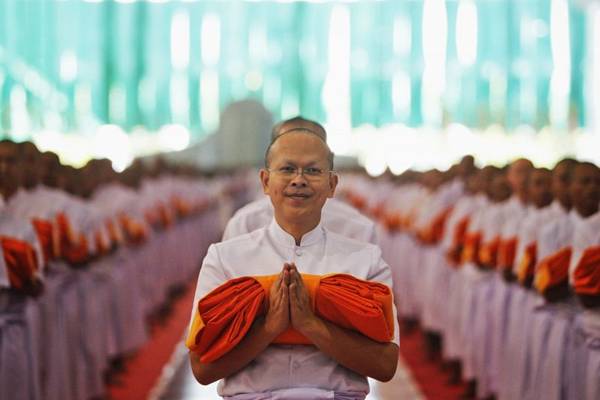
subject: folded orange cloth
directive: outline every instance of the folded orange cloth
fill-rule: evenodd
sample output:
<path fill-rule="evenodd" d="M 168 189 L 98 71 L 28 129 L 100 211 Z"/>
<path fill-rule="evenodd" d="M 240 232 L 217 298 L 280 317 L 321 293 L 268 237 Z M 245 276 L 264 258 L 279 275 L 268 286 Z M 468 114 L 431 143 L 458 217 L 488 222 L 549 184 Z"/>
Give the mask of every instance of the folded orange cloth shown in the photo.
<path fill-rule="evenodd" d="M 446 255 L 449 263 L 454 266 L 458 265 L 460 263 L 462 250 L 464 247 L 465 242 L 465 238 L 467 230 L 470 220 L 469 216 L 465 216 L 457 222 L 453 230 L 453 237 L 452 244 Z"/>
<path fill-rule="evenodd" d="M 402 226 L 402 216 L 398 213 L 387 213 L 383 218 L 383 223 L 386 228 L 389 232 L 397 232 L 401 230 Z"/>
<path fill-rule="evenodd" d="M 479 250 L 481 242 L 482 236 L 481 232 L 472 232 L 466 234 L 465 238 L 465 242 L 461 258 L 463 263 L 466 262 L 472 262 L 478 264 L 479 262 Z"/>
<path fill-rule="evenodd" d="M 537 243 L 534 242 L 527 245 L 523 256 L 519 264 L 517 273 L 517 277 L 520 283 L 525 285 L 527 282 L 528 287 L 531 283 L 530 279 L 528 284 L 527 281 L 534 276 L 534 269 L 537 262 Z"/>
<path fill-rule="evenodd" d="M 498 253 L 500 242 L 500 237 L 496 235 L 492 240 L 487 242 L 480 247 L 479 254 L 479 259 L 480 263 L 489 268 L 496 268 L 498 260 Z"/>
<path fill-rule="evenodd" d="M 186 343 L 190 351 L 200 354 L 200 360 L 205 363 L 214 361 L 233 349 L 245 336 L 256 318 L 266 312 L 266 303 L 271 286 L 277 278 L 277 274 L 267 276 L 243 277 L 230 280 L 215 289 L 201 299 L 195 307 L 194 315 Z M 317 315 L 339 326 L 356 331 L 376 341 L 387 342 L 393 338 L 394 330 L 394 320 L 392 308 L 392 292 L 385 284 L 362 280 L 346 274 L 316 275 L 303 274 L 302 278 L 311 298 L 313 309 Z M 291 328 L 275 339 L 273 343 L 286 344 L 311 344 L 309 340 Z"/>
<path fill-rule="evenodd" d="M 541 260 L 537 267 L 534 279 L 534 285 L 540 294 L 544 294 L 547 290 L 560 284 L 568 280 L 568 272 L 572 253 L 572 249 L 569 247 L 565 247 Z"/>
<path fill-rule="evenodd" d="M 27 284 L 33 281 L 38 267 L 37 259 L 33 247 L 28 243 L 24 241 L 7 237 L 0 237 L 0 240 L 7 269 L 9 281 L 12 287 L 19 289 L 23 288 Z"/>
<path fill-rule="evenodd" d="M 497 266 L 501 269 L 507 269 L 512 270 L 516 254 L 516 250 L 518 241 L 516 237 L 512 237 L 504 240 L 501 240 L 498 249 L 498 253 Z"/>
<path fill-rule="evenodd" d="M 36 218 L 32 218 L 32 224 L 36 232 L 36 234 L 43 250 L 44 260 L 46 263 L 55 257 L 55 253 L 54 249 L 56 248 L 54 241 L 56 236 L 54 233 L 55 230 L 52 222 L 44 219 Z"/>
<path fill-rule="evenodd" d="M 575 269 L 573 277 L 574 278 L 573 285 L 574 290 L 577 294 L 592 295 L 600 295 L 600 246 L 591 246 L 585 250 Z"/>

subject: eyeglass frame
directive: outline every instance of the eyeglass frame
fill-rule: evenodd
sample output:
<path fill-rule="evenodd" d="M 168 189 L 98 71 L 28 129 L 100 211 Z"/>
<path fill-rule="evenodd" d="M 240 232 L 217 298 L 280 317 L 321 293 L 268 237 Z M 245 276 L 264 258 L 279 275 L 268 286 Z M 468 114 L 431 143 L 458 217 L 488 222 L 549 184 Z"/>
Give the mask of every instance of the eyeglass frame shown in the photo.
<path fill-rule="evenodd" d="M 331 170 L 326 170 L 319 168 L 310 166 L 308 167 L 293 167 L 289 165 L 287 166 L 283 166 L 278 169 L 266 168 L 264 169 L 270 173 L 272 172 L 282 177 L 290 180 L 296 178 L 297 176 L 301 176 L 308 180 L 318 180 L 323 179 L 328 174 L 335 174 L 337 171 L 330 169 Z M 318 175 L 311 175 L 306 173 L 306 170 L 312 168 L 316 169 L 320 171 Z M 282 169 L 284 168 L 291 168 L 295 170 L 292 176 L 291 171 L 289 177 Z"/>

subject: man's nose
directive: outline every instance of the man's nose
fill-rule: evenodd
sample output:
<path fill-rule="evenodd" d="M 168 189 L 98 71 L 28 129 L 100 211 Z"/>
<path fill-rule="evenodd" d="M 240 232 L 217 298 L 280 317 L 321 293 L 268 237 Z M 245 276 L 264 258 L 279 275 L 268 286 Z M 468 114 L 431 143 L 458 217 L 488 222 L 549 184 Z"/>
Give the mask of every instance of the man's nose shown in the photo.
<path fill-rule="evenodd" d="M 297 186 L 303 187 L 307 185 L 307 181 L 303 173 L 296 173 L 296 174 L 293 179 L 292 178 L 291 185 L 294 187 L 299 187 Z"/>

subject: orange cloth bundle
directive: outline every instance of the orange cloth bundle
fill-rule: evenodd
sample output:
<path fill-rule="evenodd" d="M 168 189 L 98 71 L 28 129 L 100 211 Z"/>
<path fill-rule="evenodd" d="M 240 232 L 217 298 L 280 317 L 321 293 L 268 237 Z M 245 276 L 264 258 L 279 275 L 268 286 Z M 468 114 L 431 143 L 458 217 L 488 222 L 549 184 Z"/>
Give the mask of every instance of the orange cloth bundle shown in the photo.
<path fill-rule="evenodd" d="M 535 273 L 534 285 L 540 294 L 544 294 L 547 290 L 560 284 L 568 280 L 568 272 L 572 253 L 572 249 L 569 247 L 565 247 L 540 261 L 540 262 Z"/>
<path fill-rule="evenodd" d="M 454 226 L 453 235 L 453 239 L 451 248 L 447 251 L 447 258 L 450 264 L 455 266 L 459 264 L 461 260 L 461 254 L 465 244 L 465 238 L 470 219 L 467 215 L 457 222 L 458 223 Z"/>
<path fill-rule="evenodd" d="M 402 226 L 402 218 L 400 214 L 398 213 L 388 213 L 390 214 L 386 214 L 383 218 L 383 223 L 386 228 L 389 232 L 397 232 L 401 230 Z"/>
<path fill-rule="evenodd" d="M 64 213 L 57 213 L 56 220 L 60 237 L 60 243 L 61 247 L 60 254 L 65 260 L 72 264 L 81 264 L 88 260 L 89 255 L 87 239 L 83 233 L 76 234 L 72 228 L 68 216 Z"/>
<path fill-rule="evenodd" d="M 497 266 L 501 269 L 507 269 L 512 270 L 516 254 L 517 242 L 517 237 L 512 237 L 505 240 L 501 240 L 499 245 L 498 252 L 498 257 Z"/>
<path fill-rule="evenodd" d="M 534 275 L 534 269 L 537 262 L 537 243 L 533 242 L 526 246 L 524 254 L 522 258 L 518 267 L 517 276 L 518 279 L 521 284 L 529 286 L 531 285 L 531 280 Z"/>
<path fill-rule="evenodd" d="M 496 268 L 498 260 L 498 252 L 500 244 L 500 237 L 496 236 L 495 238 L 481 246 L 479 253 L 479 260 L 481 264 L 488 268 Z"/>
<path fill-rule="evenodd" d="M 575 269 L 573 287 L 577 294 L 592 295 L 600 295 L 600 246 L 591 246 L 585 250 Z"/>
<path fill-rule="evenodd" d="M 478 265 L 479 261 L 479 250 L 481 242 L 482 237 L 481 232 L 473 232 L 467 234 L 465 238 L 465 243 L 461 257 L 463 262 L 472 262 Z"/>
<path fill-rule="evenodd" d="M 186 344 L 190 351 L 200 354 L 200 362 L 211 362 L 221 357 L 235 347 L 244 337 L 257 317 L 265 313 L 269 290 L 277 275 L 237 278 L 226 282 L 209 293 L 195 305 L 194 316 Z M 394 330 L 394 320 L 392 308 L 392 292 L 387 286 L 380 283 L 365 281 L 346 274 L 316 275 L 303 274 L 302 278 L 311 298 L 314 312 L 319 316 L 341 327 L 353 330 L 379 342 L 387 342 L 393 338 Z M 311 344 L 304 336 L 290 328 L 275 339 L 273 343 L 288 344 Z"/>
<path fill-rule="evenodd" d="M 12 238 L 2 237 L 0 239 L 3 251 L 8 274 L 9 281 L 12 287 L 19 289 L 23 288 L 27 283 L 32 282 L 38 268 L 36 255 L 32 246 L 28 243 L 24 241 Z"/>
<path fill-rule="evenodd" d="M 55 251 L 56 247 L 55 243 L 55 230 L 53 225 L 51 221 L 46 220 L 37 218 L 32 218 L 32 224 L 36 232 L 36 234 L 43 250 L 44 260 L 46 263 L 55 257 Z"/>

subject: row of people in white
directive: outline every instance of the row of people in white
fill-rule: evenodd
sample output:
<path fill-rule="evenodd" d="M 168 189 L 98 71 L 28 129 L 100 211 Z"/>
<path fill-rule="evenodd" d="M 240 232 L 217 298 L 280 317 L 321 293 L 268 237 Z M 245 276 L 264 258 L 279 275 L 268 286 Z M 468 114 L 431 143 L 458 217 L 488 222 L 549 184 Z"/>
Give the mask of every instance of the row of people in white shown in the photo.
<path fill-rule="evenodd" d="M 203 180 L 174 176 L 163 176 L 157 179 L 145 179 L 137 190 L 115 183 L 98 188 L 88 201 L 42 185 L 30 190 L 22 189 L 5 201 L 5 207 L 0 212 L 0 237 L 3 241 L 20 240 L 30 251 L 23 254 L 35 256 L 36 261 L 27 266 L 27 257 L 15 258 L 21 249 L 3 245 L 0 257 L 0 399 L 74 399 L 98 398 L 105 394 L 104 375 L 112 358 L 129 354 L 139 348 L 147 339 L 146 317 L 166 299 L 168 290 L 174 285 L 185 283 L 197 270 L 201 258 L 211 242 L 218 238 L 222 230 L 220 205 L 228 202 L 230 191 L 228 179 Z M 28 297 L 21 287 L 14 287 L 19 277 L 24 281 L 38 281 L 43 289 Z M 41 230 L 36 230 L 35 221 L 45 223 Z"/>
<path fill-rule="evenodd" d="M 418 317 L 426 330 L 440 333 L 443 337 L 445 359 L 459 359 L 463 367 L 463 379 L 477 381 L 477 395 L 482 398 L 494 394 L 500 399 L 595 399 L 600 393 L 600 361 L 597 299 L 600 294 L 597 281 L 598 263 L 582 261 L 584 255 L 592 258 L 594 248 L 600 244 L 598 208 L 600 185 L 600 173 L 595 165 L 570 161 L 552 171 L 535 170 L 523 159 L 510 166 L 507 174 L 484 170 L 478 173 L 483 180 L 470 179 L 460 195 L 449 202 L 444 201 L 453 186 L 458 187 L 460 183 L 452 181 L 433 189 L 420 183 L 404 184 L 389 192 L 381 225 L 389 228 L 384 243 L 384 256 L 391 263 L 401 317 Z M 431 240 L 431 232 L 445 209 L 449 213 L 440 240 Z M 593 308 L 583 308 L 571 295 L 574 291 Z M 555 262 L 568 251 L 572 254 L 562 266 Z M 547 194 L 551 186 L 556 200 L 551 205 Z M 561 174 L 566 174 L 571 181 L 560 185 Z M 353 196 L 365 196 L 364 192 L 356 191 Z M 573 210 L 568 194 L 572 194 Z"/>

